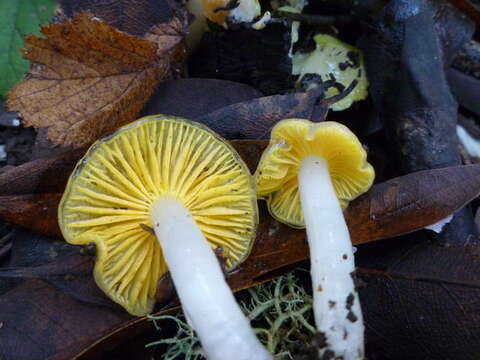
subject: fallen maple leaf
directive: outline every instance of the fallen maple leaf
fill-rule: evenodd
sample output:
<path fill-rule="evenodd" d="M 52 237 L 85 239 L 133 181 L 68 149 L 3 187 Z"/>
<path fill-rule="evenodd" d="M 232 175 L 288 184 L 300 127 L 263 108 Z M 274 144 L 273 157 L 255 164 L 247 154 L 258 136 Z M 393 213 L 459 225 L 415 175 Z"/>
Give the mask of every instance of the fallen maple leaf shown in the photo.
<path fill-rule="evenodd" d="M 24 54 L 32 63 L 29 75 L 10 92 L 7 104 L 10 110 L 19 111 L 24 120 L 25 125 L 40 128 L 48 127 L 48 138 L 56 145 L 73 146 L 77 147 L 89 144 L 98 138 L 129 122 L 133 121 L 153 92 L 159 81 L 171 75 L 172 66 L 182 58 L 185 23 L 182 19 L 174 17 L 169 24 L 160 24 L 153 27 L 141 38 L 122 32 L 98 19 L 92 13 L 77 13 L 74 18 L 61 24 L 52 24 L 41 29 L 46 38 L 41 38 L 34 35 L 27 36 Z"/>

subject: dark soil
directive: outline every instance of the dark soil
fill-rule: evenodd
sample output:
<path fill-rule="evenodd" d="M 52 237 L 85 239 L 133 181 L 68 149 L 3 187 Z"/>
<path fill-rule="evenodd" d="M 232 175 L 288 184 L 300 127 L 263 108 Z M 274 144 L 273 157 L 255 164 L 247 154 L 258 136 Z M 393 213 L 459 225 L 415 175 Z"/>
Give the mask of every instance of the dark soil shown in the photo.
<path fill-rule="evenodd" d="M 23 128 L 17 118 L 16 113 L 12 112 L 8 112 L 5 110 L 3 101 L 0 97 L 0 173 L 5 165 L 15 166 L 23 163 L 29 161 L 32 155 L 32 151 L 35 140 L 35 131 L 30 128 Z M 2 147 L 5 153 L 3 154 Z"/>

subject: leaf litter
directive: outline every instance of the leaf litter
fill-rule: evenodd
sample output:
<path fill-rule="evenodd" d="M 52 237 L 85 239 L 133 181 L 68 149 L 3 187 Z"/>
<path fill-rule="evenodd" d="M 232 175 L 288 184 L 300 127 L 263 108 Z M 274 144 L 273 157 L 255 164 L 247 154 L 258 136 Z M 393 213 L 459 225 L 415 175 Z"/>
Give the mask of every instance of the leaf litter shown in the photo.
<path fill-rule="evenodd" d="M 401 358 L 407 354 L 413 358 L 419 356 L 434 358 L 453 352 L 457 357 L 468 358 L 475 353 L 476 336 L 477 330 L 470 322 L 475 311 L 475 300 L 478 296 L 478 284 L 476 264 L 479 256 L 473 239 L 457 235 L 468 243 L 464 246 L 452 245 L 443 248 L 444 240 L 435 235 L 419 234 L 390 240 L 386 243 L 373 244 L 360 247 L 357 277 L 362 298 L 368 298 L 367 309 L 367 333 L 371 356 Z M 422 178 L 415 173 L 410 174 L 413 186 L 400 192 L 393 182 L 378 199 L 368 204 L 383 215 L 373 221 L 388 220 L 392 221 L 389 226 L 381 225 L 382 230 L 392 225 L 392 232 L 398 231 L 404 223 L 410 226 L 423 216 L 437 216 L 442 202 L 456 201 L 462 192 L 462 186 L 455 187 L 456 171 L 451 167 L 451 195 L 447 188 L 424 198 L 425 190 L 422 186 L 431 183 L 438 185 L 437 178 Z M 216 116 L 199 115 L 205 122 L 209 122 L 231 137 L 261 138 L 281 115 L 275 114 L 275 106 L 268 107 L 278 101 L 278 106 L 285 102 L 293 101 L 294 97 L 279 98 L 274 96 L 270 99 L 243 99 L 215 108 Z M 55 266 L 51 269 L 40 267 L 17 267 L 6 269 L 3 277 L 28 282 L 27 287 L 35 288 L 36 284 L 30 282 L 32 277 L 51 279 L 55 277 Z M 90 340 L 109 333 L 105 330 L 117 326 L 117 334 L 134 332 L 138 324 L 110 319 L 85 336 Z M 49 350 L 51 354 L 62 354 L 67 357 L 84 348 L 88 348 L 88 342 L 71 338 L 70 342 L 76 350 L 64 352 L 64 346 L 58 344 Z M 445 58 L 449 58 L 455 46 L 463 40 L 452 31 L 453 36 L 441 38 Z M 34 199 L 27 199 L 35 190 L 36 186 L 29 186 L 26 177 L 23 181 L 27 204 Z M 440 337 L 453 341 L 433 349 L 429 336 L 433 339 Z M 411 119 L 410 114 L 404 109 L 393 107 L 394 117 Z M 319 104 L 313 101 L 298 113 L 306 117 L 312 116 L 311 107 Z M 276 236 L 278 224 L 267 224 L 267 229 L 262 231 L 271 236 Z M 256 124 L 255 111 L 259 114 L 272 114 L 264 123 Z M 402 167 L 412 166 L 415 171 L 415 163 L 408 164 L 408 156 L 415 152 L 409 150 L 404 153 Z M 437 22 L 445 21 L 445 15 L 452 14 L 448 9 L 435 18 Z M 39 336 L 45 343 L 43 348 L 51 346 L 53 339 Z M 451 109 L 434 109 L 432 119 L 444 110 L 447 114 Z M 261 274 L 256 281 L 263 281 L 274 273 Z M 435 324 L 447 321 L 449 326 L 439 330 Z M 405 216 L 395 229 L 394 224 L 403 211 Z M 51 310 L 52 321 L 49 326 L 56 327 L 55 313 Z M 382 91 L 386 84 L 377 84 L 376 90 Z M 87 1 L 79 1 L 79 8 L 84 9 Z M 43 295 L 58 294 L 50 288 Z M 68 308 L 73 305 L 64 303 L 57 308 Z M 384 119 L 391 109 L 387 106 L 386 111 L 381 115 Z M 37 189 L 48 188 L 48 183 L 43 183 Z M 412 328 L 418 337 L 412 342 Z M 92 299 L 82 299 L 81 303 L 89 304 Z M 14 173 L 9 173 L 10 179 L 14 185 Z M 422 206 L 427 209 L 428 215 L 421 213 Z M 462 27 L 458 24 L 450 26 L 456 30 Z M 69 297 L 75 298 L 75 293 L 67 292 Z M 38 195 L 49 195 L 40 189 Z M 462 36 L 468 37 L 468 31 L 464 31 Z M 373 99 L 381 98 L 377 92 Z M 242 276 L 238 274 L 232 274 L 232 278 Z M 119 6 L 129 1 L 119 1 Z M 238 119 L 248 119 L 244 124 Z M 474 180 L 467 175 L 464 180 Z M 14 304 L 11 311 L 18 311 Z M 431 28 L 425 31 L 429 37 Z M 68 145 L 79 146 L 72 141 Z M 298 244 L 302 244 L 303 238 L 299 238 Z M 410 215 L 415 211 L 420 211 L 414 216 Z M 440 32 L 443 26 L 436 25 Z M 285 269 L 276 269 L 281 274 Z M 53 275 L 45 275 L 51 270 Z M 428 151 L 420 149 L 420 153 Z M 368 229 L 368 233 L 376 230 Z M 431 110 L 427 107 L 426 114 Z"/>

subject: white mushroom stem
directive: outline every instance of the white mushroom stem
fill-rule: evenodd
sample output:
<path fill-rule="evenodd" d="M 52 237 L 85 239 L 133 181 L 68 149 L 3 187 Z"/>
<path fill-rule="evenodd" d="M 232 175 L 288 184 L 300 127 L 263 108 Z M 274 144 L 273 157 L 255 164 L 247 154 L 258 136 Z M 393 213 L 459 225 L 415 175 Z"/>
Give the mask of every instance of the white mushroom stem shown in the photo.
<path fill-rule="evenodd" d="M 326 346 L 320 349 L 322 355 L 330 350 L 335 354 L 331 358 L 341 357 L 345 360 L 362 359 L 364 352 L 364 327 L 359 298 L 355 288 L 353 279 L 354 261 L 352 246 L 348 230 L 341 207 L 337 199 L 330 177 L 328 165 L 325 160 L 317 156 L 309 156 L 302 161 L 298 178 L 301 203 L 306 225 L 307 236 L 310 250 L 312 287 L 313 285 L 314 315 L 318 331 L 324 335 Z"/>
<path fill-rule="evenodd" d="M 225 280 L 221 267 L 213 251 L 188 210 L 174 198 L 162 198 L 153 205 L 151 215 L 156 235 L 161 247 L 173 281 L 184 310 L 199 338 L 208 359 L 213 360 L 223 360 L 227 359 L 240 360 L 271 360 L 272 357 L 259 341 L 251 328 L 248 320 L 239 308 L 231 291 Z"/>

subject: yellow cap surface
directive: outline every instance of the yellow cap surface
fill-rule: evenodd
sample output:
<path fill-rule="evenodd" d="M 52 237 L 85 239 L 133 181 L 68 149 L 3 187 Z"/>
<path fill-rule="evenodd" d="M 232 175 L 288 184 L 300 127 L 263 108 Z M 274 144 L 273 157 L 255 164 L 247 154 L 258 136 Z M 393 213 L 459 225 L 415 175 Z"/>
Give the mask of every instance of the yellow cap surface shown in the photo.
<path fill-rule="evenodd" d="M 297 178 L 302 159 L 313 154 L 326 160 L 335 191 L 342 208 L 346 207 L 350 201 L 368 190 L 374 181 L 374 169 L 366 160 L 366 153 L 358 139 L 346 126 L 335 122 L 325 122 L 315 123 L 301 119 L 287 119 L 279 122 L 272 130 L 270 143 L 262 156 L 255 174 L 258 197 L 266 199 L 270 212 L 274 218 L 293 227 L 304 229 L 305 225 L 299 195 Z"/>
<path fill-rule="evenodd" d="M 203 7 L 205 16 L 211 21 L 220 25 L 225 23 L 227 15 L 228 15 L 229 11 L 223 10 L 215 12 L 216 9 L 221 8 L 225 8 L 228 4 L 228 0 L 202 0 Z"/>
<path fill-rule="evenodd" d="M 353 102 L 365 99 L 368 95 L 368 81 L 364 64 L 363 54 L 361 50 L 326 34 L 319 34 L 313 37 L 316 44 L 316 49 L 308 55 L 301 53 L 297 53 L 293 56 L 292 63 L 292 73 L 299 76 L 299 82 L 306 74 L 318 74 L 325 81 L 333 75 L 337 82 L 347 88 L 355 79 L 357 83 L 356 87 L 343 99 L 334 103 L 329 107 L 334 111 L 340 111 L 349 108 Z M 325 94 L 327 98 L 340 94 L 339 89 L 331 87 Z"/>
<path fill-rule="evenodd" d="M 258 214 L 254 182 L 247 167 L 233 148 L 221 138 L 203 125 L 183 119 L 158 115 L 141 119 L 120 129 L 112 135 L 95 143 L 79 163 L 71 176 L 59 207 L 59 224 L 65 239 L 72 244 L 82 245 L 95 243 L 98 252 L 94 272 L 96 282 L 107 295 L 133 315 L 145 315 L 153 310 L 159 278 L 168 271 L 157 238 L 147 229 L 151 227 L 150 210 L 153 203 L 164 196 L 174 196 L 190 211 L 197 224 L 213 248 L 222 247 L 227 268 L 231 269 L 246 258 L 252 246 L 258 221 Z"/>

